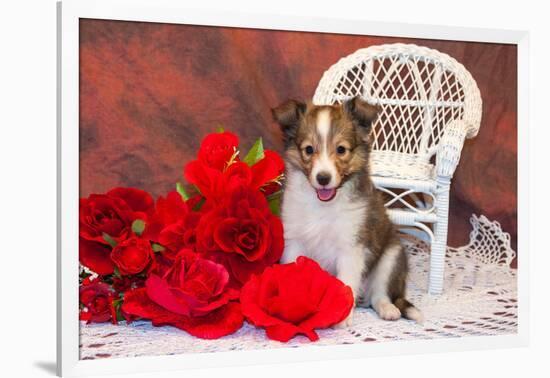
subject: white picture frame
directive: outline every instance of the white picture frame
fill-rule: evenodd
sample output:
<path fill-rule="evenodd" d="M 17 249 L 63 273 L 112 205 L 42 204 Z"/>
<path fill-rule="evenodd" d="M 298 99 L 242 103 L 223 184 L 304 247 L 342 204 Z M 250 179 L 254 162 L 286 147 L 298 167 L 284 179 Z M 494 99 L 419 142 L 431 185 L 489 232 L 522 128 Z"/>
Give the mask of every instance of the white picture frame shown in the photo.
<path fill-rule="evenodd" d="M 187 9 L 176 0 L 113 0 L 106 2 L 92 0 L 82 1 L 66 0 L 58 3 L 58 121 L 57 144 L 58 183 L 57 288 L 57 374 L 64 376 L 73 376 L 179 370 L 188 368 L 229 366 L 265 363 L 354 358 L 373 356 L 472 350 L 524 346 L 528 344 L 529 324 L 528 272 L 529 268 L 528 177 L 528 65 L 529 36 L 526 31 L 462 28 L 441 26 L 386 23 L 351 20 L 292 17 L 270 14 L 248 14 L 241 12 L 218 12 Z M 515 44 L 518 50 L 518 250 L 523 251 L 518 268 L 518 331 L 515 335 L 408 341 L 397 343 L 375 343 L 358 345 L 316 346 L 201 354 L 90 360 L 79 360 L 78 270 L 79 136 L 79 60 L 79 18 L 86 18 L 267 29 L 436 39 Z"/>

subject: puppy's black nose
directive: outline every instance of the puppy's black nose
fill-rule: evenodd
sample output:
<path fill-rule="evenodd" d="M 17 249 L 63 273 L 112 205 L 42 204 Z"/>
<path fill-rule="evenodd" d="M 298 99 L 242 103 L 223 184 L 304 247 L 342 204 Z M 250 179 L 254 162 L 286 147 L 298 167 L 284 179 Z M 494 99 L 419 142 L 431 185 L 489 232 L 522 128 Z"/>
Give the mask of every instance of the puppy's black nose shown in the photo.
<path fill-rule="evenodd" d="M 331 180 L 331 176 L 329 173 L 325 172 L 319 172 L 316 177 L 317 182 L 321 185 L 323 186 L 328 185 Z"/>

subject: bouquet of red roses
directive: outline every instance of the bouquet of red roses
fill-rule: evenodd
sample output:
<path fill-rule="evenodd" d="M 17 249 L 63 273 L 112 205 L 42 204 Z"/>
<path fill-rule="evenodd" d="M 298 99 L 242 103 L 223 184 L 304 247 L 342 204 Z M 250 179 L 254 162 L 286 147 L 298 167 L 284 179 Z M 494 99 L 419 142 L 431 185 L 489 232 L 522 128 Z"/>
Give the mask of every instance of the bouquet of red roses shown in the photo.
<path fill-rule="evenodd" d="M 315 328 L 324 328 L 343 320 L 354 304 L 350 289 L 324 271 L 314 262 L 305 258 L 284 268 L 274 267 L 283 253 L 283 227 L 278 215 L 284 164 L 277 152 L 263 149 L 262 140 L 258 140 L 244 157 L 240 156 L 238 136 L 223 130 L 207 135 L 202 142 L 196 159 L 185 165 L 183 174 L 189 185 L 176 184 L 176 190 L 154 200 L 147 192 L 133 188 L 115 188 L 104 194 L 94 194 L 80 200 L 80 226 L 79 253 L 81 265 L 80 284 L 80 319 L 90 322 L 148 319 L 156 326 L 172 325 L 200 338 L 217 338 L 234 332 L 242 326 L 245 315 L 250 322 L 267 329 L 269 338 L 285 341 L 299 333 L 316 340 Z M 296 284 L 290 277 L 296 281 L 303 273 L 315 278 L 316 286 Z M 298 291 L 290 296 L 287 290 Z"/>

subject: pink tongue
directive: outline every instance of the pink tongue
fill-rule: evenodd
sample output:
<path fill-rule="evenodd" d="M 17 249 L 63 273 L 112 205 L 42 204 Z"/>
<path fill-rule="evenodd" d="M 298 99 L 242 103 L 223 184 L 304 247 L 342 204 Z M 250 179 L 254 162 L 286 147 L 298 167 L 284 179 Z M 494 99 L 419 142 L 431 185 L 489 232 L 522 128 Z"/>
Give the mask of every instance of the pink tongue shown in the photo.
<path fill-rule="evenodd" d="M 335 195 L 336 193 L 336 189 L 318 189 L 317 192 L 318 198 L 322 201 L 328 201 L 332 199 Z"/>

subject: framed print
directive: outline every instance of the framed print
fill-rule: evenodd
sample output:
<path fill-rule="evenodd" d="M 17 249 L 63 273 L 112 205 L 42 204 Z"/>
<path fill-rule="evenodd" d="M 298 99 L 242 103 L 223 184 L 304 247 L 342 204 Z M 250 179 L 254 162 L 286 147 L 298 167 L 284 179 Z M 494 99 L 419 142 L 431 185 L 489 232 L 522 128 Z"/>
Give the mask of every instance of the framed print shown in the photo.
<path fill-rule="evenodd" d="M 115 1 L 58 2 L 58 359 L 58 374 L 65 376 L 150 371 L 288 361 L 517 346 L 527 343 L 527 272 L 529 258 L 526 198 L 527 176 L 527 36 L 525 32 L 378 23 L 189 10 L 172 1 Z"/>

